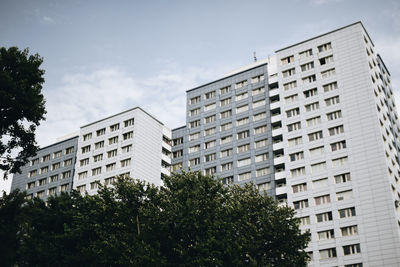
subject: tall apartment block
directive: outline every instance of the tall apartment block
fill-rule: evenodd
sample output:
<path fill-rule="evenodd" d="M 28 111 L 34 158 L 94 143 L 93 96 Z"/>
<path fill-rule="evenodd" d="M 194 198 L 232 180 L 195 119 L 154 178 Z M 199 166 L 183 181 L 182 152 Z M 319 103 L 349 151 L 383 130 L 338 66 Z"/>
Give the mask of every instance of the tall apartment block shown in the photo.
<path fill-rule="evenodd" d="M 158 185 L 162 185 L 161 175 L 169 175 L 171 146 L 170 142 L 171 136 L 171 131 L 160 122 L 140 108 L 134 108 L 126 111 L 81 127 L 79 138 L 73 188 L 83 192 L 87 191 L 90 195 L 97 192 L 98 182 L 106 185 L 111 183 L 115 176 L 120 175 L 125 175 L 152 183 Z"/>
<path fill-rule="evenodd" d="M 389 73 L 361 22 L 347 26 L 276 51 L 273 56 L 229 74 L 218 80 L 187 91 L 186 126 L 172 130 L 172 169 L 188 169 L 219 177 L 227 184 L 252 182 L 284 205 L 292 206 L 301 220 L 301 229 L 310 231 L 312 240 L 307 249 L 311 259 L 309 266 L 400 266 L 400 235 L 399 136 L 400 127 L 395 105 Z"/>
<path fill-rule="evenodd" d="M 11 191 L 18 189 L 21 191 L 27 190 L 28 198 L 37 197 L 46 200 L 50 195 L 54 195 L 60 192 L 69 192 L 72 188 L 72 180 L 74 173 L 74 168 L 76 160 L 76 153 L 78 141 L 78 136 L 77 136 L 61 141 L 41 149 L 37 152 L 37 155 L 31 158 L 28 164 L 21 168 L 21 173 L 14 174 L 12 180 Z"/>

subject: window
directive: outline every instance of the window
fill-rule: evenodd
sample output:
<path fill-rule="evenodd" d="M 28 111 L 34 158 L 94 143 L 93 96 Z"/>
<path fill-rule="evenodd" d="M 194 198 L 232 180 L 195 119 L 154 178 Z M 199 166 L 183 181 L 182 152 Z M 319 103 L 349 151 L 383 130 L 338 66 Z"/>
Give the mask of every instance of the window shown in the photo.
<path fill-rule="evenodd" d="M 43 179 L 38 180 L 37 184 L 39 185 L 37 186 L 41 186 L 46 184 L 46 180 L 48 179 L 45 178 Z"/>
<path fill-rule="evenodd" d="M 124 127 L 128 127 L 133 125 L 134 123 L 134 118 L 130 118 L 132 119 L 126 120 L 124 122 Z"/>
<path fill-rule="evenodd" d="M 325 222 L 330 221 L 332 221 L 332 212 L 326 212 L 324 213 L 316 214 L 316 217 L 317 223 Z"/>
<path fill-rule="evenodd" d="M 289 147 L 297 146 L 298 145 L 302 144 L 302 137 L 300 136 L 295 138 L 289 139 L 288 138 L 288 143 Z"/>
<path fill-rule="evenodd" d="M 245 86 L 247 86 L 247 80 L 242 80 L 244 81 L 241 81 L 235 84 L 235 89 L 239 89 Z"/>
<path fill-rule="evenodd" d="M 221 107 L 231 104 L 231 98 L 227 98 L 225 99 L 224 99 L 220 101 L 220 105 Z"/>
<path fill-rule="evenodd" d="M 316 206 L 330 203 L 331 202 L 330 197 L 330 195 L 325 195 L 317 197 L 314 198 L 315 202 L 315 204 Z"/>
<path fill-rule="evenodd" d="M 204 174 L 207 175 L 212 175 L 216 173 L 216 166 L 212 166 L 214 167 L 207 168 L 204 170 Z"/>
<path fill-rule="evenodd" d="M 358 234 L 358 230 L 357 225 L 353 225 L 353 226 L 342 227 L 341 230 L 341 235 L 344 236 L 349 236 L 356 235 Z"/>
<path fill-rule="evenodd" d="M 58 151 L 53 153 L 53 158 L 55 158 L 53 159 L 58 158 L 62 156 L 62 151 Z"/>
<path fill-rule="evenodd" d="M 189 147 L 189 153 L 192 153 L 200 151 L 200 144 L 199 144 Z"/>
<path fill-rule="evenodd" d="M 216 121 L 216 115 L 210 115 L 212 116 L 204 117 L 206 118 L 204 120 L 205 124 L 210 123 Z M 200 126 L 200 121 L 199 119 L 195 125 L 192 126 L 195 127 Z"/>
<path fill-rule="evenodd" d="M 284 78 L 290 77 L 291 76 L 295 74 L 296 72 L 295 73 L 295 68 L 292 68 L 284 71 L 282 71 L 283 77 Z"/>
<path fill-rule="evenodd" d="M 236 95 L 235 100 L 238 101 L 248 98 L 248 93 L 246 92 L 239 94 Z"/>
<path fill-rule="evenodd" d="M 50 182 L 54 182 L 58 181 L 58 175 L 59 174 L 50 176 Z"/>
<path fill-rule="evenodd" d="M 308 63 L 307 63 L 300 66 L 301 68 L 301 70 L 302 72 L 310 70 L 314 68 L 314 63 L 313 61 Z"/>
<path fill-rule="evenodd" d="M 212 103 L 204 106 L 204 110 L 205 112 L 208 111 L 212 110 L 216 108 L 216 103 Z"/>
<path fill-rule="evenodd" d="M 46 155 L 42 157 L 42 162 L 46 162 L 50 160 L 50 154 Z"/>
<path fill-rule="evenodd" d="M 104 185 L 109 185 L 114 183 L 115 179 L 115 177 L 108 177 L 110 178 L 106 178 L 104 181 Z M 128 175 L 129 177 L 129 172 Z M 122 174 L 121 176 L 123 176 Z"/>
<path fill-rule="evenodd" d="M 31 166 L 33 166 L 39 163 L 39 159 L 37 158 L 32 160 L 31 161 Z"/>
<path fill-rule="evenodd" d="M 195 120 L 197 121 L 193 121 L 189 123 L 189 128 L 194 128 L 200 126 L 200 120 Z"/>
<path fill-rule="evenodd" d="M 296 161 L 304 159 L 304 152 L 300 151 L 302 152 L 299 152 L 293 153 L 289 155 L 290 161 Z"/>
<path fill-rule="evenodd" d="M 231 92 L 231 86 L 228 86 L 224 87 L 220 89 L 220 93 L 221 95 L 226 93 Z"/>
<path fill-rule="evenodd" d="M 356 254 L 361 252 L 360 248 L 360 244 L 353 244 L 355 245 L 351 245 L 343 246 L 343 251 L 344 255 L 351 255 Z"/>
<path fill-rule="evenodd" d="M 72 165 L 72 158 L 70 159 L 64 160 L 63 165 L 64 167 Z"/>
<path fill-rule="evenodd" d="M 309 199 L 303 199 L 305 200 L 295 201 L 293 203 L 295 211 L 296 210 L 307 208 L 309 207 L 308 200 Z"/>
<path fill-rule="evenodd" d="M 298 94 L 293 94 L 295 95 L 288 96 L 283 99 L 285 99 L 285 103 L 288 104 L 294 103 L 294 102 L 298 101 Z"/>
<path fill-rule="evenodd" d="M 341 118 L 342 116 L 342 114 L 340 110 L 336 111 L 330 113 L 327 113 L 327 117 L 328 121 L 329 121 Z"/>
<path fill-rule="evenodd" d="M 92 137 L 92 133 L 88 133 L 88 134 L 83 135 L 83 141 L 87 141 L 91 139 Z"/>
<path fill-rule="evenodd" d="M 117 124 L 111 125 L 110 128 L 110 132 L 115 132 L 113 131 L 119 130 L 119 126 L 120 126 L 118 122 Z"/>
<path fill-rule="evenodd" d="M 181 149 L 182 150 L 174 151 L 172 154 L 172 158 L 178 158 L 183 156 L 183 150 Z M 199 145 L 198 145 L 199 147 L 201 146 Z"/>
<path fill-rule="evenodd" d="M 183 143 L 183 137 L 181 137 L 179 138 L 173 139 L 173 144 L 174 146 L 179 145 Z"/>
<path fill-rule="evenodd" d="M 352 190 L 346 190 L 348 191 L 344 191 L 336 193 L 337 201 L 341 201 L 348 200 L 353 198 L 353 195 Z"/>
<path fill-rule="evenodd" d="M 122 153 L 127 153 L 131 151 L 132 151 L 132 145 L 126 145 L 128 146 L 124 146 L 120 149 L 122 149 Z"/>
<path fill-rule="evenodd" d="M 71 171 L 66 171 L 68 172 L 63 172 L 61 178 L 62 179 L 70 178 L 71 176 Z"/>
<path fill-rule="evenodd" d="M 222 183 L 228 185 L 229 184 L 233 184 L 233 176 L 228 176 L 230 177 L 226 177 L 222 179 Z"/>
<path fill-rule="evenodd" d="M 322 162 L 320 163 L 312 164 L 311 167 L 311 172 L 314 174 L 322 172 L 326 170 L 326 162 Z"/>
<path fill-rule="evenodd" d="M 318 90 L 317 88 L 313 88 L 308 90 L 307 90 L 303 92 L 305 98 L 308 98 L 314 96 L 318 94 Z"/>
<path fill-rule="evenodd" d="M 250 144 L 243 144 L 245 145 L 241 145 L 237 147 L 237 152 L 240 153 L 246 152 L 250 150 Z"/>
<path fill-rule="evenodd" d="M 264 75 L 262 74 L 263 75 L 259 75 L 251 78 L 251 83 L 257 83 L 263 81 L 264 81 Z"/>
<path fill-rule="evenodd" d="M 254 128 L 254 135 L 256 135 L 264 133 L 267 131 L 267 127 L 268 126 L 264 125 L 262 126 L 261 126 Z"/>
<path fill-rule="evenodd" d="M 251 172 L 247 172 L 245 173 L 240 174 L 238 175 L 238 179 L 239 183 L 241 181 L 247 180 L 251 178 Z"/>
<path fill-rule="evenodd" d="M 314 111 L 318 109 L 319 109 L 319 103 L 317 102 L 312 103 L 307 105 L 305 105 L 306 112 Z"/>
<path fill-rule="evenodd" d="M 49 168 L 47 165 L 46 167 L 42 167 L 40 170 L 40 174 L 43 174 L 48 172 Z"/>
<path fill-rule="evenodd" d="M 351 181 L 350 173 L 345 173 L 337 175 L 334 176 L 335 182 L 336 184 L 345 183 Z"/>
<path fill-rule="evenodd" d="M 70 154 L 74 152 L 74 147 L 70 147 L 66 149 L 65 154 Z"/>
<path fill-rule="evenodd" d="M 216 133 L 216 127 L 212 127 L 214 128 L 211 128 L 204 130 L 204 136 L 208 136 L 212 135 Z"/>
<path fill-rule="evenodd" d="M 241 159 L 237 161 L 237 167 L 242 167 L 250 164 L 251 163 L 251 159 L 249 158 L 244 158 L 246 159 Z"/>
<path fill-rule="evenodd" d="M 90 189 L 93 190 L 98 189 L 98 181 L 93 181 L 95 182 L 91 182 L 90 185 Z"/>
<path fill-rule="evenodd" d="M 299 218 L 300 220 L 300 226 L 305 226 L 310 224 L 310 217 L 308 216 Z"/>
<path fill-rule="evenodd" d="M 120 162 L 121 168 L 126 167 L 131 165 L 131 159 L 129 158 L 127 159 L 121 160 Z"/>
<path fill-rule="evenodd" d="M 334 231 L 333 229 L 329 229 L 331 230 L 322 231 L 318 232 L 318 239 L 320 240 L 324 240 L 331 239 L 335 238 Z"/>
<path fill-rule="evenodd" d="M 270 182 L 264 182 L 266 183 L 262 183 L 257 185 L 257 189 L 261 192 L 268 190 L 271 188 Z"/>
<path fill-rule="evenodd" d="M 249 118 L 247 117 L 239 119 L 236 121 L 236 126 L 239 126 L 247 124 L 249 122 Z"/>
<path fill-rule="evenodd" d="M 338 89 L 338 87 L 337 82 L 333 82 L 331 83 L 330 83 L 323 85 L 324 92 L 328 92 L 333 90 Z"/>
<path fill-rule="evenodd" d="M 197 109 L 190 110 L 190 116 L 192 116 L 199 115 L 201 111 L 201 109 L 199 108 L 195 108 Z"/>
<path fill-rule="evenodd" d="M 200 158 L 196 158 L 189 160 L 189 166 L 192 167 L 190 166 L 195 166 L 200 164 Z"/>
<path fill-rule="evenodd" d="M 216 92 L 214 91 L 209 92 L 205 93 L 205 98 L 206 100 L 214 98 L 216 96 Z"/>
<path fill-rule="evenodd" d="M 216 160 L 216 153 L 212 153 L 212 154 L 205 155 L 204 159 L 206 163 L 207 162 L 208 162 Z"/>
<path fill-rule="evenodd" d="M 330 97 L 332 98 L 325 99 L 325 103 L 327 107 L 328 106 L 334 105 L 340 103 L 340 101 L 339 96 L 334 96 L 336 97 Z"/>
<path fill-rule="evenodd" d="M 89 172 L 86 171 L 78 173 L 78 180 L 80 180 L 86 178 L 87 178 L 88 174 L 88 173 Z"/>
<path fill-rule="evenodd" d="M 116 136 L 108 139 L 109 141 L 109 145 L 110 145 L 118 143 L 118 136 Z"/>
<path fill-rule="evenodd" d="M 232 116 L 232 110 L 228 110 L 220 113 L 220 117 L 221 119 L 228 118 Z"/>
<path fill-rule="evenodd" d="M 285 65 L 293 62 L 294 60 L 294 56 L 292 55 L 281 59 L 281 65 Z"/>
<path fill-rule="evenodd" d="M 103 154 L 99 154 L 94 156 L 93 157 L 93 161 L 96 162 L 101 161 L 103 158 Z"/>
<path fill-rule="evenodd" d="M 253 109 L 260 107 L 265 106 L 266 101 L 265 100 L 265 99 L 261 100 L 258 101 L 254 102 L 253 103 Z"/>
<path fill-rule="evenodd" d="M 308 57 L 313 55 L 312 50 L 313 49 L 310 49 L 303 51 L 299 53 L 299 55 L 301 59 L 304 58 Z"/>
<path fill-rule="evenodd" d="M 310 154 L 310 157 L 314 157 L 322 155 L 324 152 L 324 147 L 322 146 L 314 148 L 313 148 L 309 150 Z"/>
<path fill-rule="evenodd" d="M 82 154 L 90 152 L 90 145 L 86 146 L 85 146 L 81 148 Z"/>
<path fill-rule="evenodd" d="M 108 172 L 116 169 L 116 163 L 110 163 L 112 164 L 107 164 L 106 167 L 106 172 Z"/>
<path fill-rule="evenodd" d="M 291 174 L 292 177 L 296 177 L 300 176 L 305 175 L 305 167 L 299 167 L 301 168 L 297 168 L 290 170 Z"/>
<path fill-rule="evenodd" d="M 66 192 L 68 190 L 69 186 L 69 184 L 64 184 L 60 186 L 60 192 Z"/>
<path fill-rule="evenodd" d="M 323 136 L 322 131 L 317 131 L 319 132 L 313 132 L 315 133 L 308 134 L 309 141 L 313 141 L 318 140 L 323 138 Z"/>
<path fill-rule="evenodd" d="M 293 193 L 295 193 L 307 191 L 307 184 L 305 183 L 300 183 L 302 184 L 293 185 L 292 187 Z"/>
<path fill-rule="evenodd" d="M 237 139 L 240 140 L 246 138 L 248 138 L 250 136 L 250 132 L 251 131 L 248 130 L 244 131 L 237 133 Z"/>
<path fill-rule="evenodd" d="M 49 188 L 48 191 L 48 195 L 51 195 L 49 196 L 54 195 L 55 195 L 57 191 L 57 188 L 55 187 L 51 188 Z"/>
<path fill-rule="evenodd" d="M 100 136 L 105 134 L 106 129 L 104 128 L 100 129 L 96 131 L 96 136 Z"/>
<path fill-rule="evenodd" d="M 335 73 L 335 69 L 333 68 L 325 71 L 323 71 L 321 73 L 321 75 L 323 79 L 328 78 L 334 75 Z"/>
<path fill-rule="evenodd" d="M 324 57 L 319 59 L 319 62 L 321 66 L 324 65 L 328 64 L 334 61 L 333 59 L 333 55 L 329 55 L 331 56 Z"/>
<path fill-rule="evenodd" d="M 252 96 L 254 96 L 265 92 L 265 88 L 263 87 L 258 87 L 260 88 L 253 89 L 252 92 Z"/>
<path fill-rule="evenodd" d="M 316 189 L 322 188 L 327 186 L 329 185 L 328 178 L 323 178 L 321 179 L 320 179 L 313 181 L 313 188 Z"/>
<path fill-rule="evenodd" d="M 26 189 L 31 189 L 35 187 L 35 182 L 31 182 L 27 183 Z"/>
<path fill-rule="evenodd" d="M 44 189 L 43 191 L 40 191 L 36 193 L 36 197 L 41 198 L 43 198 L 45 194 L 45 193 Z"/>
<path fill-rule="evenodd" d="M 236 113 L 240 113 L 243 112 L 248 111 L 248 105 L 244 105 L 244 106 L 237 107 L 236 109 Z"/>
<path fill-rule="evenodd" d="M 332 49 L 331 43 L 330 42 L 319 46 L 318 47 L 318 52 L 324 52 L 329 50 Z"/>
<path fill-rule="evenodd" d="M 304 85 L 312 83 L 316 81 L 316 75 L 314 74 L 303 78 L 302 77 L 302 81 Z"/>
<path fill-rule="evenodd" d="M 284 84 L 283 85 L 285 91 L 296 88 L 297 87 L 297 83 L 296 81 L 292 81 Z"/>
<path fill-rule="evenodd" d="M 232 156 L 232 154 L 233 150 L 231 149 L 228 149 L 221 151 L 220 155 L 222 157 L 220 158 L 225 157 Z"/>
<path fill-rule="evenodd" d="M 233 168 L 233 164 L 234 163 L 231 162 L 227 163 L 221 164 L 221 171 L 227 171 L 232 169 Z"/>
<path fill-rule="evenodd" d="M 199 96 L 195 96 L 197 97 L 190 98 L 189 102 L 191 106 L 192 105 L 198 103 L 201 101 L 201 97 Z"/>
<path fill-rule="evenodd" d="M 356 212 L 354 207 L 349 208 L 338 210 L 339 216 L 342 220 L 342 218 L 347 218 L 351 217 L 356 216 Z"/>
<path fill-rule="evenodd" d="M 200 138 L 200 132 L 195 132 L 197 133 L 193 133 L 189 135 L 189 141 L 192 141 L 197 139 Z"/>
<path fill-rule="evenodd" d="M 268 167 L 263 167 L 265 168 L 257 169 L 256 172 L 256 177 L 259 177 L 269 175 L 270 171 Z"/>
<path fill-rule="evenodd" d="M 321 260 L 333 258 L 336 258 L 337 254 L 336 253 L 336 248 L 328 248 L 330 249 L 319 250 L 320 258 Z"/>
<path fill-rule="evenodd" d="M 321 117 L 319 116 L 315 117 L 314 117 L 306 120 L 307 126 L 308 127 L 312 127 L 320 124 L 321 122 Z"/>
<path fill-rule="evenodd" d="M 205 149 L 208 149 L 216 146 L 216 141 L 214 140 L 206 142 L 205 143 Z"/>
<path fill-rule="evenodd" d="M 104 141 L 99 141 L 101 142 L 98 142 L 94 144 L 95 146 L 95 150 L 98 149 L 105 147 L 104 146 Z"/>
<path fill-rule="evenodd" d="M 52 165 L 52 170 L 55 170 L 60 168 L 61 166 L 60 162 L 58 162 L 53 164 Z"/>
<path fill-rule="evenodd" d="M 255 160 L 256 163 L 268 160 L 268 153 L 262 153 L 264 154 L 256 155 Z"/>
<path fill-rule="evenodd" d="M 117 154 L 117 149 L 113 149 L 115 150 L 108 151 L 107 154 L 107 158 L 111 158 L 116 156 Z"/>
<path fill-rule="evenodd" d="M 344 140 L 330 144 L 331 148 L 331 151 L 334 151 L 341 150 L 346 148 L 346 141 Z"/>
<path fill-rule="evenodd" d="M 338 126 L 334 127 L 328 129 L 330 137 L 331 136 L 332 136 L 340 134 L 344 132 L 344 128 L 343 125 Z"/>
<path fill-rule="evenodd" d="M 259 148 L 267 146 L 267 139 L 263 139 L 261 140 L 255 141 L 255 147 L 256 149 Z"/>
<path fill-rule="evenodd" d="M 347 264 L 343 266 L 345 267 L 363 267 L 363 264 L 361 263 L 356 263 L 354 264 Z"/>
<path fill-rule="evenodd" d="M 286 111 L 287 118 L 290 118 L 294 116 L 298 116 L 300 114 L 300 110 L 297 106 L 297 108 L 291 109 Z"/>
<path fill-rule="evenodd" d="M 253 115 L 253 121 L 258 121 L 266 118 L 266 114 L 267 113 L 264 112 L 260 113 Z M 246 123 L 248 122 L 248 118 L 247 117 L 247 121 Z"/>

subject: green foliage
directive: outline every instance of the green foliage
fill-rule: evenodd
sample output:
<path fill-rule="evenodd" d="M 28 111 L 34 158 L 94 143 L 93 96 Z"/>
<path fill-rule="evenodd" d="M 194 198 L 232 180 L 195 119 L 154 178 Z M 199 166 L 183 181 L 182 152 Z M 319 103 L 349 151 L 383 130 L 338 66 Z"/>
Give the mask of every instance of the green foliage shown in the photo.
<path fill-rule="evenodd" d="M 47 204 L 38 199 L 26 200 L 24 193 L 14 192 L 8 196 L 4 195 L 0 201 L 1 237 L 2 242 L 1 257 L 7 259 L 5 266 L 68 266 L 72 265 L 99 266 L 306 266 L 307 257 L 304 250 L 309 240 L 308 233 L 301 233 L 298 227 L 299 221 L 293 217 L 295 212 L 287 207 L 279 207 L 270 197 L 260 194 L 256 188 L 250 184 L 240 187 L 235 185 L 227 187 L 210 177 L 195 173 L 180 173 L 164 178 L 164 186 L 159 188 L 146 183 L 128 178 L 118 178 L 113 187 L 102 187 L 96 196 L 81 196 L 78 191 L 49 198 Z"/>
<path fill-rule="evenodd" d="M 35 132 L 36 128 L 44 118 L 45 111 L 45 101 L 41 92 L 44 81 L 44 70 L 40 69 L 43 60 L 38 54 L 32 55 L 28 55 L 29 51 L 28 49 L 21 51 L 16 47 L 11 47 L 7 49 L 1 46 L 0 51 L 0 130 L 1 137 L 0 142 L 0 156 L 2 159 L 0 165 L 0 169 L 5 171 L 5 178 L 9 172 L 14 173 L 19 172 L 21 167 L 27 163 L 29 157 L 35 155 L 37 148 L 35 141 Z M 15 158 L 12 155 L 12 151 L 16 149 L 19 150 Z"/>

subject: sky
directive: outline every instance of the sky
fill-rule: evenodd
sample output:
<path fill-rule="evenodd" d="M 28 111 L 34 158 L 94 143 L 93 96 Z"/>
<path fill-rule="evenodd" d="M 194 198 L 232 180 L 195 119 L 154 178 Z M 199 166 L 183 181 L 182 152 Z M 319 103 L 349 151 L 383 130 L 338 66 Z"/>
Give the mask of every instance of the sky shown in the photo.
<path fill-rule="evenodd" d="M 37 141 L 41 148 L 55 142 L 57 138 L 79 131 L 80 126 L 137 106 L 141 107 L 172 129 L 185 124 L 186 90 L 220 78 L 223 74 L 253 62 L 254 50 L 260 60 L 275 52 L 273 51 L 361 20 L 375 44 L 375 51 L 381 55 L 392 76 L 392 83 L 397 102 L 400 106 L 400 0 L 287 0 L 283 1 L 257 0 L 238 1 L 234 0 L 181 0 L 116 1 L 88 0 L 84 1 L 46 0 L 0 0 L 0 46 L 17 46 L 21 49 L 28 48 L 31 53 L 37 53 L 43 57 L 42 67 L 45 71 L 45 83 L 42 91 L 45 97 L 47 110 L 46 119 L 37 130 Z M 0 181 L 0 189 L 9 187 L 9 182 Z"/>

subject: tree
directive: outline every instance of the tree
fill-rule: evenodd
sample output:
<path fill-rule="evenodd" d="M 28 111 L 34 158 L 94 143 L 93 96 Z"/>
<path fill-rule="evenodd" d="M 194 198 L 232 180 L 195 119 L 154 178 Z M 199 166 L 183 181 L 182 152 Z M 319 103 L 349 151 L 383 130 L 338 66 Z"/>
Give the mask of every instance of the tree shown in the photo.
<path fill-rule="evenodd" d="M 241 186 L 225 186 L 211 177 L 189 172 L 174 175 L 164 178 L 164 186 L 158 187 L 136 180 L 121 177 L 110 187 L 102 187 L 95 196 L 83 195 L 75 191 L 70 194 L 62 194 L 56 197 L 50 197 L 46 205 L 39 199 L 19 201 L 19 208 L 14 209 L 23 211 L 18 220 L 13 220 L 19 230 L 14 230 L 8 240 L 17 240 L 12 265 L 23 266 L 69 266 L 73 265 L 102 266 L 305 266 L 307 262 L 307 255 L 304 250 L 309 240 L 309 235 L 299 230 L 299 220 L 294 218 L 294 211 L 287 207 L 281 207 L 271 198 L 262 194 L 251 184 Z"/>
<path fill-rule="evenodd" d="M 1 137 L 0 142 L 0 169 L 5 171 L 4 178 L 7 177 L 8 172 L 14 173 L 20 172 L 20 168 L 28 162 L 28 158 L 34 155 L 38 148 L 35 141 L 35 132 L 36 128 L 44 118 L 45 111 L 45 101 L 41 92 L 44 81 L 44 70 L 40 69 L 43 59 L 37 54 L 30 56 L 28 48 L 21 51 L 16 47 L 11 47 L 7 49 L 1 46 L 0 51 L 0 130 Z"/>

